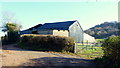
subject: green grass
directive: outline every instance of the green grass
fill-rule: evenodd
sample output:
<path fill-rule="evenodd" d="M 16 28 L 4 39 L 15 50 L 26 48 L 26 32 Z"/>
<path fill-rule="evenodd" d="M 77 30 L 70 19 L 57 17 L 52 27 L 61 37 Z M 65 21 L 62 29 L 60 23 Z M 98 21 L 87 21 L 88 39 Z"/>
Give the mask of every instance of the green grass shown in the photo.
<path fill-rule="evenodd" d="M 106 39 L 96 39 L 97 42 L 104 41 Z"/>
<path fill-rule="evenodd" d="M 65 52 L 64 51 L 60 53 L 63 53 L 63 54 L 69 54 L 69 55 L 77 56 L 85 59 L 95 59 L 96 58 L 102 57 L 104 53 L 103 53 L 102 47 L 94 46 L 93 48 L 95 49 L 92 49 L 92 47 L 91 46 L 87 46 L 87 49 L 82 49 L 82 48 L 85 48 L 86 46 L 77 46 L 77 48 L 79 51 L 77 53 L 72 53 L 70 52 L 68 53 L 68 52 Z M 81 50 L 80 50 L 81 49 Z"/>
<path fill-rule="evenodd" d="M 103 52 L 102 47 L 94 46 L 93 47 L 88 45 L 89 46 L 79 45 L 77 47 L 76 45 L 77 53 L 75 54 L 85 55 L 81 58 L 87 58 L 92 59 L 103 56 Z"/>

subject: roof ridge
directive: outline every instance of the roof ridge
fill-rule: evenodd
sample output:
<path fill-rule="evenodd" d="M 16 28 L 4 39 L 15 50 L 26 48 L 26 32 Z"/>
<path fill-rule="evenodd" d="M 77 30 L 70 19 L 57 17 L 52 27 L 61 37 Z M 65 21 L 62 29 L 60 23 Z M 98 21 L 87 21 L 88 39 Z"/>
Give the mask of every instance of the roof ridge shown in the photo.
<path fill-rule="evenodd" d="M 73 23 L 77 21 L 78 20 L 73 20 L 75 21 L 64 21 L 60 22 L 48 23 L 43 24 L 42 26 L 37 29 L 53 29 L 64 30 L 68 30 L 69 26 L 73 24 Z"/>
<path fill-rule="evenodd" d="M 59 23 L 63 23 L 70 22 L 74 22 L 78 20 L 74 20 L 72 21 L 60 21 L 58 22 L 46 23 L 43 24 L 51 24 L 54 23 L 52 24 Z"/>

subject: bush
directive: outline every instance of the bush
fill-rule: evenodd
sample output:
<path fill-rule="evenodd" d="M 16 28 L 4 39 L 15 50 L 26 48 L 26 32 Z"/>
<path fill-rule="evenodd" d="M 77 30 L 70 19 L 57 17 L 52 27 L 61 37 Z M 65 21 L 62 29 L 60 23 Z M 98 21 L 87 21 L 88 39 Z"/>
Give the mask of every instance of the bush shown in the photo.
<path fill-rule="evenodd" d="M 104 56 L 109 58 L 107 58 L 107 59 L 116 64 L 119 64 L 120 62 L 120 56 L 119 58 L 120 54 L 120 36 L 116 36 L 114 37 L 110 37 L 106 39 L 102 46 L 104 50 Z"/>
<path fill-rule="evenodd" d="M 2 45 L 6 44 L 7 41 L 8 43 L 8 38 L 6 34 L 5 36 L 3 36 L 1 37 L 2 43 Z"/>
<path fill-rule="evenodd" d="M 74 39 L 73 38 L 65 37 L 58 36 L 46 35 L 39 35 L 30 34 L 26 35 L 22 35 L 20 41 L 20 43 L 19 43 L 21 47 L 25 47 L 23 48 L 27 47 L 28 49 L 39 50 L 49 50 L 62 51 L 66 51 L 73 52 L 74 43 Z"/>
<path fill-rule="evenodd" d="M 15 43 L 19 41 L 20 35 L 19 36 L 18 31 L 13 31 L 15 32 L 8 32 L 7 36 L 8 34 L 8 41 L 12 43 Z"/>
<path fill-rule="evenodd" d="M 2 38 L 2 44 L 4 45 L 9 44 L 13 44 L 18 42 L 20 38 L 20 34 L 19 36 L 18 32 L 8 32 L 7 35 L 3 36 L 2 36 L 1 40 Z"/>

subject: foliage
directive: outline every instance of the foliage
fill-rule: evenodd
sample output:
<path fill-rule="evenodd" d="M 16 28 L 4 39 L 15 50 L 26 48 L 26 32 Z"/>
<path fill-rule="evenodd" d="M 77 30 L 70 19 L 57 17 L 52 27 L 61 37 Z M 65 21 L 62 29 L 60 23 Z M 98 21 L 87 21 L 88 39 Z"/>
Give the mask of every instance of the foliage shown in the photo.
<path fill-rule="evenodd" d="M 48 35 L 50 36 L 46 35 L 37 35 L 31 34 L 29 35 L 22 35 L 21 38 L 19 45 L 21 47 L 30 49 L 35 50 L 42 50 L 40 49 L 44 50 L 48 50 L 63 51 L 68 51 L 72 52 L 73 51 L 74 41 L 73 39 L 68 37 L 54 36 L 50 35 L 52 36 Z"/>
<path fill-rule="evenodd" d="M 21 27 L 23 27 L 19 24 L 16 23 L 18 22 L 15 18 L 15 14 L 11 12 L 3 12 L 2 15 L 2 19 L 1 17 L 2 21 L 1 19 L 2 25 L 1 27 L 3 32 L 6 32 L 6 34 L 3 38 L 2 36 L 2 42 L 3 44 L 16 43 L 19 39 L 20 35 L 19 37 L 18 31 L 19 32 Z"/>
<path fill-rule="evenodd" d="M 20 37 L 21 36 L 17 33 L 19 32 L 8 32 L 8 35 L 2 36 L 2 42 L 3 46 L 5 44 L 10 44 L 17 43 L 19 41 Z"/>
<path fill-rule="evenodd" d="M 120 62 L 120 56 L 119 58 L 120 54 L 120 36 L 115 36 L 117 37 L 110 37 L 106 39 L 102 46 L 104 49 L 104 50 L 105 55 L 103 56 L 108 56 L 110 60 L 117 62 Z"/>
<path fill-rule="evenodd" d="M 97 39 L 103 39 L 113 35 L 117 36 L 115 35 L 120 35 L 120 22 L 115 22 L 117 21 L 113 22 L 105 22 L 99 25 L 97 25 L 87 30 L 85 30 L 85 34 L 86 33 L 96 38 Z"/>
<path fill-rule="evenodd" d="M 7 32 L 7 35 L 6 36 L 2 38 L 2 43 L 4 44 L 17 43 L 15 42 L 19 41 L 20 35 L 19 37 L 18 31 L 19 31 L 21 27 L 22 26 L 15 23 L 5 23 L 7 24 L 3 25 L 2 29 L 3 28 L 2 30 L 3 32 Z"/>
<path fill-rule="evenodd" d="M 19 31 L 21 27 L 22 26 L 15 23 L 5 23 L 7 24 L 3 25 L 3 27 L 2 31 L 5 32 L 12 32 Z"/>
<path fill-rule="evenodd" d="M 8 42 L 8 38 L 7 35 L 1 37 L 2 44 L 5 44 L 5 42 Z"/>
<path fill-rule="evenodd" d="M 120 64 L 119 64 L 112 62 L 108 59 L 110 57 L 104 56 L 103 57 L 95 58 L 94 60 L 97 66 L 98 65 L 103 66 L 100 68 L 120 68 Z"/>
<path fill-rule="evenodd" d="M 103 44 L 102 45 L 104 52 L 104 56 L 100 58 L 97 58 L 94 60 L 98 62 L 97 63 L 101 64 L 106 68 L 120 68 L 120 56 L 119 58 L 120 54 L 120 36 L 113 36 L 115 37 L 110 37 L 106 39 L 105 40 Z"/>

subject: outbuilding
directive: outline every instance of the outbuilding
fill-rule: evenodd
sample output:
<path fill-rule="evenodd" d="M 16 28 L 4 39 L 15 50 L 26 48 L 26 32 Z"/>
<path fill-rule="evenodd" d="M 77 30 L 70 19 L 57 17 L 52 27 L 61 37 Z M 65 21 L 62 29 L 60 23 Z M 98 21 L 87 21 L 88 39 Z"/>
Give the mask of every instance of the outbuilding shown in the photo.
<path fill-rule="evenodd" d="M 73 20 L 75 21 L 68 21 L 58 22 L 50 23 L 46 23 L 42 25 L 40 24 L 26 30 L 20 31 L 20 34 L 34 34 L 47 35 L 62 36 L 71 37 L 75 39 L 75 42 L 83 42 L 83 36 L 84 38 L 83 34 L 84 36 L 83 32 L 84 33 L 82 28 L 80 24 L 77 20 Z"/>

